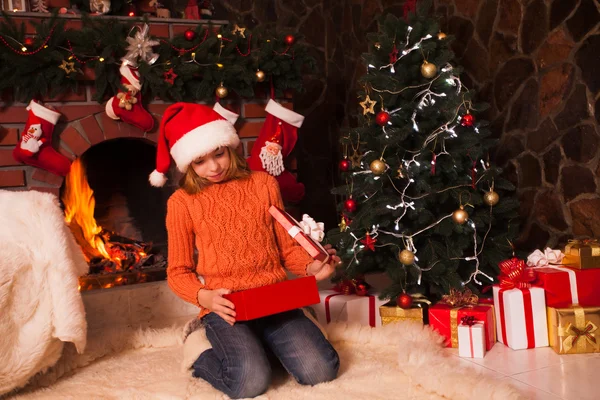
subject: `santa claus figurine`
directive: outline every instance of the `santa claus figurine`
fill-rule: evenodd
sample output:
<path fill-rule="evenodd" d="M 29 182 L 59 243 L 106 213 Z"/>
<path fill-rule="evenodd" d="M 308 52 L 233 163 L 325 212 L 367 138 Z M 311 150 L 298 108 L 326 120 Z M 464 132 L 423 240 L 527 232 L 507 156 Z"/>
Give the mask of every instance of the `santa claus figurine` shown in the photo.
<path fill-rule="evenodd" d="M 305 191 L 304 185 L 298 182 L 293 174 L 285 168 L 285 161 L 295 146 L 297 139 L 297 130 L 302 124 L 305 117 L 285 107 L 270 99 L 266 107 L 267 116 L 247 161 L 251 169 L 257 171 L 264 171 L 275 177 L 279 184 L 283 200 L 292 203 L 297 203 L 304 197 Z"/>

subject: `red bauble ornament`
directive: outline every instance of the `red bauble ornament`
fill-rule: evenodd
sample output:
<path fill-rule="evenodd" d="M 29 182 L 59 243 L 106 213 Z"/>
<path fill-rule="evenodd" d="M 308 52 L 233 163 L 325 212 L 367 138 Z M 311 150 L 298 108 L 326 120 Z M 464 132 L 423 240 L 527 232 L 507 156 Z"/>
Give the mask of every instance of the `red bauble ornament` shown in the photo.
<path fill-rule="evenodd" d="M 398 297 L 397 301 L 397 305 L 402 308 L 404 309 L 408 309 L 412 306 L 413 300 L 411 296 L 405 293 L 403 293 Z"/>
<path fill-rule="evenodd" d="M 350 198 L 351 199 L 346 200 L 344 204 L 345 211 L 352 212 L 356 211 L 357 207 L 357 203 L 354 199 Z"/>
<path fill-rule="evenodd" d="M 360 283 L 356 285 L 355 291 L 356 295 L 361 296 L 366 296 L 368 293 L 369 288 L 367 284 L 365 283 Z"/>
<path fill-rule="evenodd" d="M 473 115 L 469 113 L 468 113 L 464 115 L 461 120 L 461 125 L 466 127 L 470 127 L 474 125 L 475 119 Z"/>
<path fill-rule="evenodd" d="M 26 37 L 24 40 L 24 44 L 28 46 L 31 46 L 33 43 L 33 38 L 29 37 Z"/>
<path fill-rule="evenodd" d="M 295 37 L 292 35 L 286 35 L 284 39 L 285 44 L 289 46 L 293 45 L 295 41 Z"/>
<path fill-rule="evenodd" d="M 344 159 L 339 162 L 339 167 L 340 171 L 345 172 L 349 171 L 351 164 L 349 160 L 345 159 Z"/>
<path fill-rule="evenodd" d="M 188 41 L 193 41 L 196 37 L 196 32 L 193 30 L 189 29 L 184 32 L 184 38 Z"/>
<path fill-rule="evenodd" d="M 379 126 L 383 126 L 387 124 L 389 122 L 390 118 L 390 117 L 389 113 L 385 111 L 382 111 L 378 113 L 376 117 L 376 122 Z"/>
<path fill-rule="evenodd" d="M 375 251 L 375 244 L 377 241 L 377 240 L 372 238 L 368 232 L 365 238 L 366 239 L 361 240 L 361 244 L 362 243 L 366 246 L 364 247 L 368 249 L 371 251 Z"/>

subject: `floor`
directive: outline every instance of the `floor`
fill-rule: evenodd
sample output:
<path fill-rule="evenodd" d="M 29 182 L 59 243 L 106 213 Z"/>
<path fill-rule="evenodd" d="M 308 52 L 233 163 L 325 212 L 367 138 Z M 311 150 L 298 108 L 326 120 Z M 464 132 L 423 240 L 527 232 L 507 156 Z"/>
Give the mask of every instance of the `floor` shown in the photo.
<path fill-rule="evenodd" d="M 558 355 L 549 347 L 515 351 L 498 342 L 482 359 L 459 358 L 457 349 L 447 349 L 462 362 L 478 370 L 495 377 L 508 380 L 533 400 L 595 400 L 600 398 L 598 391 L 597 372 L 600 368 L 600 353 L 573 355 Z"/>

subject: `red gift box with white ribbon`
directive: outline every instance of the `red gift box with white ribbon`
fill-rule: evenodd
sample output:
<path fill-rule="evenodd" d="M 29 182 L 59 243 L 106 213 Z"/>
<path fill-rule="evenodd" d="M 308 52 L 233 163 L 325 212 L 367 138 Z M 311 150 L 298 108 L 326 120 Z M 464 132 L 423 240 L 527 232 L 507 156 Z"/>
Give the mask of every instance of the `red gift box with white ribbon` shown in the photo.
<path fill-rule="evenodd" d="M 326 262 L 329 260 L 329 254 L 320 243 L 319 243 L 306 234 L 298 222 L 286 212 L 275 206 L 271 206 L 268 211 L 279 224 L 281 224 L 294 240 L 298 243 L 308 252 L 310 256 L 319 261 Z"/>

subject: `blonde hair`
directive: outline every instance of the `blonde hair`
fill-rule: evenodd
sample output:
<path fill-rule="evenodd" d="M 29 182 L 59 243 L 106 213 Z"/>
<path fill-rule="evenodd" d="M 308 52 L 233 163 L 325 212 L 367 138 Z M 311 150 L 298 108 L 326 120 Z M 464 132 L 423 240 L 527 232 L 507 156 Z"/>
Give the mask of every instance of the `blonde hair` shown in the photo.
<path fill-rule="evenodd" d="M 239 179 L 249 177 L 251 172 L 249 167 L 244 158 L 227 146 L 225 150 L 229 153 L 230 163 L 223 182 L 230 180 Z M 199 176 L 190 165 L 179 182 L 180 187 L 188 194 L 195 194 L 214 183 L 206 179 Z"/>

